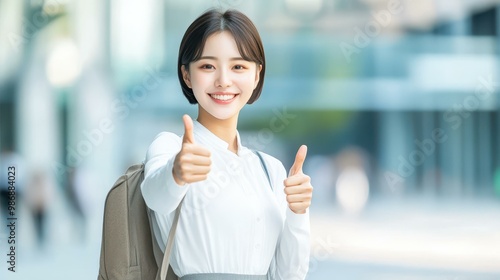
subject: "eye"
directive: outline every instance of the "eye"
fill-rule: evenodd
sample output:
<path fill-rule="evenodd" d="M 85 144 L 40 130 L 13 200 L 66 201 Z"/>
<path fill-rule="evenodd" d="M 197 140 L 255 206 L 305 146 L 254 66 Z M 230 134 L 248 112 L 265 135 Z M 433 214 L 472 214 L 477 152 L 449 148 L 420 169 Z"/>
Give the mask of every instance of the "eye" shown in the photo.
<path fill-rule="evenodd" d="M 234 68 L 236 70 L 242 70 L 246 68 L 242 65 L 235 65 Z"/>
<path fill-rule="evenodd" d="M 213 65 L 207 64 L 202 65 L 200 68 L 203 69 L 211 70 L 214 69 Z"/>

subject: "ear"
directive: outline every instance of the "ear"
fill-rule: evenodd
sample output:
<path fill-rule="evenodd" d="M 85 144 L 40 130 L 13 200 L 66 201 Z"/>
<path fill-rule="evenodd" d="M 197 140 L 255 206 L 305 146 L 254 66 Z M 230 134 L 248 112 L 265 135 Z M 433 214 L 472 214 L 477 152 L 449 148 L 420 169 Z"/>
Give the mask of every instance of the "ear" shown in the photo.
<path fill-rule="evenodd" d="M 184 65 L 182 65 L 181 68 L 181 70 L 183 78 L 184 81 L 189 88 L 192 88 L 192 85 L 191 84 L 189 71 L 186 69 Z"/>
<path fill-rule="evenodd" d="M 260 80 L 260 73 L 262 69 L 262 64 L 258 64 L 260 65 L 257 65 L 256 74 L 255 78 L 254 89 L 256 88 Z"/>

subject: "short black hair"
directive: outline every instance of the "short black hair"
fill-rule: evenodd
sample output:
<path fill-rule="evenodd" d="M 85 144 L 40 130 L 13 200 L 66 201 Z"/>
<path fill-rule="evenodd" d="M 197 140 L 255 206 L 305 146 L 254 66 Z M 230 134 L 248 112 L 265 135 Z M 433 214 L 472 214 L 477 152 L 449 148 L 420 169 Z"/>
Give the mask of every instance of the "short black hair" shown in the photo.
<path fill-rule="evenodd" d="M 189 26 L 184 35 L 180 44 L 177 70 L 179 79 L 183 93 L 191 104 L 196 104 L 198 103 L 191 88 L 188 87 L 183 78 L 181 67 L 184 66 L 188 71 L 190 62 L 196 61 L 201 57 L 207 38 L 212 34 L 224 31 L 229 31 L 235 39 L 237 47 L 244 60 L 255 62 L 263 67 L 260 72 L 260 79 L 247 104 L 251 104 L 258 99 L 262 91 L 264 81 L 265 69 L 265 56 L 262 42 L 259 34 L 255 26 L 247 16 L 236 10 L 229 10 L 222 12 L 215 9 L 211 9 L 201 15 Z"/>

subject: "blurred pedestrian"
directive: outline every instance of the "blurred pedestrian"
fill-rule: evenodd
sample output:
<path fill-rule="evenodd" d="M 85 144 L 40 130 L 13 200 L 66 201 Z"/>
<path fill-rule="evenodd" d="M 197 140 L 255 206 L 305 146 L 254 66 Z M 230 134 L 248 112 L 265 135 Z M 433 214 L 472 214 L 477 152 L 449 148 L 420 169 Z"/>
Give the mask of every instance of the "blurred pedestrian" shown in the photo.
<path fill-rule="evenodd" d="M 48 173 L 41 169 L 34 172 L 27 186 L 26 193 L 26 201 L 33 217 L 35 227 L 37 242 L 38 246 L 43 246 L 46 239 L 46 226 L 45 228 L 46 220 L 46 215 L 48 207 L 54 195 L 54 181 L 49 177 Z"/>

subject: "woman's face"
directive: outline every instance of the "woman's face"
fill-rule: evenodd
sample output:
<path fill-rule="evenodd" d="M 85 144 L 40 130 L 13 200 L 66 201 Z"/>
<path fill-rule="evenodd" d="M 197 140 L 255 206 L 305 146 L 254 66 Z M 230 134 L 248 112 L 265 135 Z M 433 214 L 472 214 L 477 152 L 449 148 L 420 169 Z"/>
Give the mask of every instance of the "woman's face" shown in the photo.
<path fill-rule="evenodd" d="M 239 53 L 235 40 L 230 32 L 225 31 L 216 33 L 207 38 L 201 57 L 198 61 L 191 62 L 189 66 L 189 71 L 182 66 L 184 80 L 188 86 L 192 89 L 200 107 L 214 117 L 221 120 L 228 119 L 237 115 L 250 98 L 259 81 L 259 75 L 261 67 L 254 62 L 244 60 Z"/>

